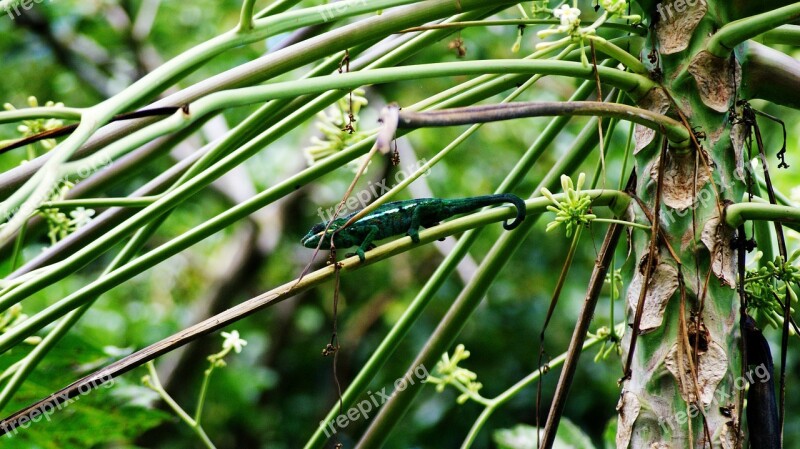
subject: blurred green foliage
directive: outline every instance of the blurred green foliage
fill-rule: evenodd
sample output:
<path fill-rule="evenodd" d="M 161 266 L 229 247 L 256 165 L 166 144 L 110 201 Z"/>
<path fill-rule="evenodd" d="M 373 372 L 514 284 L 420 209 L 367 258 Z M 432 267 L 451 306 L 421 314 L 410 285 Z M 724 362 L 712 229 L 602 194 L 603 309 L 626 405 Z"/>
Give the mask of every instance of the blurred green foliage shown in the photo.
<path fill-rule="evenodd" d="M 268 252 L 251 254 L 243 278 L 231 285 L 224 282 L 232 255 L 256 245 L 254 239 L 241 243 L 251 224 L 237 224 L 104 295 L 38 370 L 4 413 L 8 413 L 69 383 L 91 369 L 172 334 L 198 321 L 219 287 L 217 309 L 227 307 L 295 278 L 312 255 L 297 241 L 318 220 L 317 209 L 335 205 L 353 176 L 344 168 L 278 203 L 261 233 Z M 206 404 L 204 427 L 219 448 L 239 447 L 285 449 L 301 447 L 337 398 L 329 359 L 319 356 L 331 333 L 333 284 L 328 284 L 249 317 L 234 326 L 250 344 L 214 374 Z M 29 95 L 78 107 L 93 105 L 131 83 L 142 72 L 125 18 L 131 20 L 147 1 L 62 0 L 37 4 L 33 12 L 57 36 L 79 37 L 95 54 L 108 83 L 95 86 L 80 77 L 64 58 L 75 57 L 52 45 L 39 31 L 0 15 L 0 52 L 3 70 L 0 100 L 22 107 Z M 569 241 L 564 235 L 543 233 L 548 220 L 539 220 L 533 234 L 514 256 L 458 339 L 471 351 L 470 363 L 489 398 L 536 369 L 540 329 Z M 7 442 L 3 447 L 140 447 L 179 448 L 197 447 L 193 436 L 138 382 L 144 370 L 135 370 L 108 389 L 100 389 Z M 339 378 L 346 387 L 443 257 L 431 244 L 341 277 Z M 460 197 L 491 193 L 548 121 L 540 118 L 488 124 L 423 179 L 435 196 Z M 158 13 L 144 42 L 165 60 L 236 25 L 241 2 L 202 0 L 191 2 L 159 2 Z M 430 387 L 387 445 L 391 448 L 456 447 L 480 411 L 474 403 L 457 406 L 455 390 L 437 394 Z M 613 357 L 595 364 L 587 353 L 583 358 L 564 414 L 602 448 L 604 429 L 614 416 L 621 362 Z M 546 339 L 545 350 L 552 358 L 566 349 L 604 228 L 598 225 L 585 233 Z M 260 191 L 297 171 L 304 163 L 302 149 L 317 132 L 312 121 L 264 150 L 245 165 L 252 187 Z M 460 290 L 462 280 L 451 277 L 371 388 L 378 391 L 400 376 Z M 208 355 L 217 350 L 220 337 L 213 334 L 158 362 L 176 368 L 165 385 L 178 402 L 193 405 Z M 458 78 L 399 83 L 367 89 L 370 104 L 362 112 L 361 129 L 373 128 L 380 105 L 391 100 L 409 105 L 466 79 Z M 210 188 L 178 208 L 147 246 L 151 248 L 228 208 L 229 201 Z M 461 32 L 467 59 L 518 57 L 510 51 L 518 33 L 515 27 L 470 28 Z M 531 386 L 497 412 L 477 439 L 476 448 L 492 447 L 492 430 L 534 423 L 536 390 Z M 758 103 L 756 107 L 783 118 L 789 128 L 789 162 L 792 168 L 774 175 L 777 187 L 800 201 L 797 112 Z M 183 87 L 255 58 L 280 41 L 280 37 L 218 56 L 178 85 Z M 564 151 L 587 120 L 576 118 L 550 147 L 518 190 L 529 192 Z M 84 268 L 83 277 L 70 277 L 24 303 L 35 311 L 87 283 L 111 260 L 107 257 Z M 462 127 L 414 131 L 408 139 L 418 158 L 429 158 L 462 131 Z M 136 169 L 124 182 L 98 194 L 113 196 L 127 194 L 170 166 L 172 160 L 163 156 Z M 565 99 L 575 86 L 573 80 L 545 78 L 519 100 Z M 407 63 L 451 61 L 457 57 L 446 40 L 419 53 Z M 613 155 L 606 160 L 606 176 L 597 186 L 617 188 L 622 160 Z M 479 262 L 502 230 L 491 225 L 470 253 Z M 28 261 L 50 245 L 44 232 L 33 232 L 22 256 Z M 349 448 L 366 423 L 359 420 L 346 429 L 340 440 Z M 780 148 L 780 132 L 774 124 L 763 123 L 769 149 Z M 0 169 L 6 170 L 23 162 L 24 150 L 0 156 Z M 608 290 L 599 304 L 594 328 L 608 325 Z M 628 127 L 622 123 L 612 137 L 612 148 L 623 148 Z M 557 370 L 543 379 L 545 405 L 557 382 Z M 226 111 L 227 126 L 236 125 L 251 109 Z M 366 179 L 395 171 L 374 160 Z M 0 140 L 16 137 L 16 125 L 0 125 Z M 525 33 L 520 55 L 533 51 L 534 33 Z M 800 433 L 795 419 L 790 421 L 786 437 L 791 440 Z M 617 254 L 617 267 L 622 265 L 626 252 L 623 244 Z M 22 355 L 0 358 L 3 369 Z M 579 170 L 594 174 L 596 158 Z M 799 235 L 789 232 L 791 246 L 797 247 Z M 789 395 L 789 410 L 799 403 Z M 622 317 L 621 298 L 615 316 Z M 10 272 L 7 259 L 0 270 Z M 790 353 L 792 368 L 798 359 Z"/>

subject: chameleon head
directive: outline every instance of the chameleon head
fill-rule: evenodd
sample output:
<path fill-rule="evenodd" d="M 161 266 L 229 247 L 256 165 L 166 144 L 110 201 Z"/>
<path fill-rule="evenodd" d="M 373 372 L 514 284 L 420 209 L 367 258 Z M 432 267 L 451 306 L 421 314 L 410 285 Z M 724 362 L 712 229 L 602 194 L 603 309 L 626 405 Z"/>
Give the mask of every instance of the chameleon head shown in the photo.
<path fill-rule="evenodd" d="M 316 225 L 302 238 L 301 242 L 305 247 L 314 249 L 319 245 L 324 250 L 330 249 L 331 236 L 333 236 L 333 242 L 335 247 L 340 248 L 346 248 L 360 244 L 363 240 L 363 236 L 359 233 L 352 233 L 348 227 L 348 233 L 341 229 L 343 225 L 347 222 L 348 218 L 344 217 L 336 220 L 329 225 L 326 223 L 320 223 Z M 324 231 L 327 225 L 327 232 Z M 323 244 L 320 245 L 321 239 Z"/>
<path fill-rule="evenodd" d="M 320 223 L 311 228 L 312 229 L 300 240 L 304 247 L 309 248 L 316 248 L 319 244 L 325 231 L 326 223 Z M 328 229 L 328 234 L 330 234 L 332 230 Z"/>

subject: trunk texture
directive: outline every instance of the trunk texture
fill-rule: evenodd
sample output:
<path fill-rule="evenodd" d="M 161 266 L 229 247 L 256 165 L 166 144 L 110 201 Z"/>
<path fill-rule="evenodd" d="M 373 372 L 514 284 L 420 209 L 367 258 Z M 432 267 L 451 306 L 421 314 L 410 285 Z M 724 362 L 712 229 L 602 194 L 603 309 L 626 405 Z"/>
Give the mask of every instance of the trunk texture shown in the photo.
<path fill-rule="evenodd" d="M 648 211 L 634 205 L 631 209 L 639 222 L 648 222 L 656 212 L 654 208 L 659 202 L 661 235 L 652 260 L 649 234 L 636 231 L 632 236 L 626 309 L 629 324 L 633 322 L 646 280 L 639 331 L 630 366 L 630 376 L 623 380 L 619 405 L 617 448 L 741 448 L 739 433 L 740 402 L 746 383 L 742 375 L 742 354 L 739 322 L 740 300 L 737 291 L 737 256 L 732 244 L 734 232 L 719 218 L 727 202 L 740 202 L 745 191 L 744 177 L 745 159 L 743 155 L 744 125 L 736 124 L 731 112 L 741 87 L 741 67 L 736 57 L 745 48 L 739 48 L 728 58 L 718 58 L 703 49 L 710 36 L 740 13 L 733 1 L 669 0 L 662 2 L 640 2 L 650 17 L 649 36 L 641 57 L 651 71 L 653 79 L 660 80 L 664 88 L 653 89 L 639 106 L 680 119 L 679 109 L 696 132 L 702 151 L 667 149 L 662 153 L 662 138 L 646 128 L 637 127 L 635 155 L 638 184 L 635 191 Z M 626 333 L 623 359 L 631 350 L 631 332 Z M 761 12 L 755 2 L 748 2 L 748 13 Z"/>

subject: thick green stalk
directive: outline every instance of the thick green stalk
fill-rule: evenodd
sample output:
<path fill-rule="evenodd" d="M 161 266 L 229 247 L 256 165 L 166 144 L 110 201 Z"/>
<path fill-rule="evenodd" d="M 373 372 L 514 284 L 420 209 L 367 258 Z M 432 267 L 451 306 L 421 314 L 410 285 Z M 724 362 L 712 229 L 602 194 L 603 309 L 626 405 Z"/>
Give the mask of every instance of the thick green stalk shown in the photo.
<path fill-rule="evenodd" d="M 237 32 L 241 33 L 245 33 L 249 32 L 253 29 L 254 23 L 254 12 L 255 0 L 244 0 L 241 10 L 239 22 L 237 26 Z"/>
<path fill-rule="evenodd" d="M 800 26 L 796 25 L 785 25 L 769 30 L 756 38 L 754 39 L 764 44 L 770 44 L 789 45 L 796 46 L 800 45 Z"/>
<path fill-rule="evenodd" d="M 800 224 L 800 208 L 790 206 L 774 205 L 767 203 L 752 202 L 750 203 L 738 203 L 729 205 L 726 209 L 726 213 L 725 218 L 726 222 L 731 228 L 735 228 L 749 220 L 776 221 L 784 223 L 788 226 L 796 229 Z"/>
<path fill-rule="evenodd" d="M 98 198 L 78 199 L 54 201 L 50 201 L 43 203 L 40 207 L 41 209 L 52 208 L 61 208 L 70 209 L 79 207 L 92 208 L 100 208 L 120 206 L 123 207 L 144 207 L 150 204 L 156 200 L 158 196 L 149 196 L 145 197 L 138 197 L 132 198 L 128 197 L 116 198 Z"/>
<path fill-rule="evenodd" d="M 725 57 L 738 45 L 761 34 L 783 25 L 796 21 L 800 16 L 800 2 L 757 15 L 737 20 L 723 26 L 710 38 L 706 47 L 709 52 L 718 57 Z"/>
<path fill-rule="evenodd" d="M 0 111 L 0 124 L 17 122 L 24 120 L 31 120 L 45 118 L 53 118 L 67 120 L 80 120 L 82 115 L 86 110 L 82 108 L 58 107 L 35 107 L 33 108 L 26 108 Z"/>
<path fill-rule="evenodd" d="M 507 25 L 511 26 L 528 25 L 558 25 L 562 22 L 556 19 L 498 19 L 494 20 L 466 21 L 459 21 L 450 23 L 432 24 L 409 28 L 402 31 L 409 32 L 424 30 L 441 29 L 447 28 L 460 29 L 471 27 L 502 26 Z M 644 36 L 644 31 L 639 27 L 621 23 L 610 22 L 606 22 L 599 26 L 601 28 L 617 30 Z M 586 26 L 592 23 L 586 21 L 581 21 L 581 26 Z"/>
<path fill-rule="evenodd" d="M 66 164 L 63 169 L 62 176 L 85 171 L 87 167 L 99 166 L 104 161 L 116 159 L 132 149 L 163 135 L 180 130 L 208 114 L 224 109 L 272 100 L 330 91 L 351 89 L 366 85 L 435 77 L 493 73 L 521 73 L 551 75 L 570 75 L 588 79 L 594 79 L 593 69 L 578 63 L 547 60 L 543 61 L 496 60 L 486 61 L 442 63 L 367 70 L 289 82 L 275 83 L 264 86 L 238 89 L 212 94 L 192 104 L 190 115 L 180 110 L 170 117 L 136 132 L 88 158 Z M 652 127 L 665 129 L 677 145 L 685 145 L 688 139 L 687 132 L 677 122 L 661 115 L 623 105 L 605 105 L 602 113 L 614 116 L 624 116 Z M 616 69 L 598 66 L 598 74 L 601 79 L 629 93 L 635 98 L 639 98 L 653 87 L 653 83 L 645 78 Z M 570 108 L 566 113 L 583 114 L 580 108 Z"/>

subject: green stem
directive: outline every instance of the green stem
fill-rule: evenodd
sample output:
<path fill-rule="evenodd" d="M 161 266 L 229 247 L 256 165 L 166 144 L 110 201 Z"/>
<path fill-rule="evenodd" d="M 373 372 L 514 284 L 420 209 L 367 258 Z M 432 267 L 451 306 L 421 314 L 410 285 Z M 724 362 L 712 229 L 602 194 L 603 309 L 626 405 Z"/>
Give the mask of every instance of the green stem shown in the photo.
<path fill-rule="evenodd" d="M 64 208 L 68 209 L 80 207 L 91 208 L 122 207 L 145 207 L 151 204 L 158 199 L 158 195 L 150 196 L 130 198 L 131 197 L 113 198 L 92 198 L 51 201 L 43 203 L 39 209 L 54 208 Z"/>
<path fill-rule="evenodd" d="M 314 78 L 309 80 L 281 82 L 264 85 L 224 91 L 208 95 L 204 100 L 230 106 L 246 105 L 275 98 L 282 98 L 335 89 L 346 90 L 361 86 L 382 83 L 448 76 L 479 75 L 493 73 L 510 73 L 555 75 L 573 77 L 584 79 L 595 79 L 593 67 L 585 67 L 578 62 L 543 60 L 496 59 L 485 61 L 469 61 L 425 64 L 360 71 Z M 597 72 L 602 82 L 612 85 L 632 94 L 635 100 L 640 98 L 657 84 L 643 76 L 612 68 L 600 66 Z M 248 99 L 248 94 L 256 96 L 258 100 Z"/>
<path fill-rule="evenodd" d="M 21 228 L 16 238 L 11 258 L 11 273 L 18 267 L 21 255 L 26 232 L 27 228 L 27 221 Z"/>
<path fill-rule="evenodd" d="M 754 225 L 754 237 L 759 244 L 759 251 L 761 251 L 763 256 L 759 262 L 759 266 L 765 266 L 766 262 L 774 259 L 774 253 L 773 240 L 771 236 L 770 223 L 765 221 L 756 221 Z M 761 195 L 761 182 L 760 178 L 758 183 L 753 183 L 752 192 L 756 196 Z M 793 205 L 791 204 L 782 203 L 781 199 L 781 195 L 779 191 L 773 189 L 779 204 L 788 205 Z M 754 197 L 754 202 L 761 198 Z"/>
<path fill-rule="evenodd" d="M 591 221 L 593 222 L 614 223 L 648 231 L 652 230 L 651 226 L 643 224 L 627 221 L 615 219 L 597 218 Z"/>
<path fill-rule="evenodd" d="M 28 120 L 48 118 L 52 118 L 68 120 L 80 120 L 86 109 L 81 108 L 59 107 L 34 107 L 30 108 L 26 108 L 0 111 L 0 124 Z"/>
<path fill-rule="evenodd" d="M 727 57 L 736 46 L 747 40 L 785 24 L 790 23 L 800 18 L 800 2 L 799 2 L 757 15 L 737 20 L 722 26 L 708 41 L 705 48 L 712 54 L 721 58 Z"/>
<path fill-rule="evenodd" d="M 725 215 L 726 223 L 734 229 L 748 220 L 758 220 L 777 221 L 785 223 L 788 225 L 800 225 L 800 208 L 787 206 L 757 203 L 736 203 L 728 206 L 725 210 Z"/>
<path fill-rule="evenodd" d="M 201 420 L 204 404 L 207 394 L 207 390 L 210 383 L 210 377 L 214 370 L 216 362 L 211 361 L 209 368 L 204 371 L 204 375 L 200 391 L 199 391 L 195 414 L 194 417 L 194 421 L 199 424 Z"/>
<path fill-rule="evenodd" d="M 203 429 L 201 425 L 190 416 L 183 409 L 166 391 L 161 384 L 154 364 L 151 360 L 147 364 L 150 380 L 150 385 L 153 390 L 157 392 L 162 399 L 192 430 L 200 439 L 207 448 L 211 449 L 215 449 L 214 445 Z"/>
<path fill-rule="evenodd" d="M 303 0 L 274 0 L 270 5 L 266 7 L 262 10 L 255 14 L 255 18 L 259 19 L 286 11 L 290 9 L 294 6 Z"/>
<path fill-rule="evenodd" d="M 633 135 L 635 127 L 635 123 L 630 123 L 625 148 L 624 156 L 622 166 L 620 173 L 620 177 L 618 187 L 619 190 L 623 190 L 623 188 L 626 182 L 626 176 L 629 159 L 629 157 L 632 151 L 633 139 Z"/>
<path fill-rule="evenodd" d="M 462 393 L 466 394 L 471 400 L 480 404 L 487 407 L 491 405 L 491 401 L 478 393 L 474 391 L 469 390 L 466 386 L 459 382 L 454 382 L 449 384 Z"/>
<path fill-rule="evenodd" d="M 241 11 L 239 23 L 237 27 L 237 32 L 243 34 L 248 32 L 253 29 L 253 13 L 255 2 L 255 0 L 244 0 L 243 5 Z"/>
<path fill-rule="evenodd" d="M 470 27 L 501 26 L 538 25 L 559 25 L 561 20 L 549 19 L 506 19 L 502 20 L 466 21 L 426 25 L 409 28 L 401 32 L 413 32 L 426 30 L 452 28 L 459 29 Z M 645 36 L 646 32 L 644 28 L 621 23 L 605 22 L 599 27 L 618 30 L 634 34 L 641 36 Z M 589 22 L 581 22 L 582 25 Z"/>
<path fill-rule="evenodd" d="M 612 140 L 612 136 L 620 120 L 616 118 L 612 118 L 609 123 L 607 134 L 601 136 L 601 128 L 598 129 L 598 139 L 602 144 L 602 148 L 600 152 L 594 174 L 589 185 L 589 188 L 596 188 L 602 179 L 602 187 L 606 187 L 606 159 Z M 617 98 L 617 102 L 621 101 L 622 92 L 620 92 Z"/>
<path fill-rule="evenodd" d="M 601 37 L 595 35 L 591 35 L 586 37 L 593 42 L 596 49 L 615 59 L 635 73 L 644 76 L 648 76 L 648 71 L 644 64 L 637 58 L 613 43 Z"/>
<path fill-rule="evenodd" d="M 61 171 L 62 176 L 85 171 L 87 167 L 101 166 L 103 161 L 116 159 L 130 150 L 161 136 L 184 128 L 206 115 L 224 109 L 258 103 L 281 98 L 287 98 L 336 90 L 347 90 L 366 85 L 448 76 L 478 75 L 490 73 L 513 73 L 572 76 L 587 79 L 594 79 L 595 75 L 592 67 L 584 67 L 581 63 L 549 60 L 493 60 L 426 64 L 367 70 L 312 78 L 303 80 L 273 83 L 265 85 L 224 91 L 211 94 L 192 104 L 191 111 L 188 115 L 181 111 L 114 143 L 90 157 L 66 164 Z M 669 134 L 671 142 L 679 146 L 688 142 L 688 132 L 677 122 L 659 114 L 625 105 L 604 104 L 601 109 L 607 115 L 621 115 L 625 118 L 650 127 L 662 128 Z M 607 67 L 599 66 L 597 75 L 603 81 L 627 92 L 636 100 L 656 85 L 642 76 Z M 566 108 L 581 113 L 590 114 L 577 105 L 567 104 Z"/>
<path fill-rule="evenodd" d="M 769 30 L 756 38 L 756 40 L 766 45 L 773 45 L 777 44 L 782 45 L 800 46 L 800 26 L 796 25 L 783 25 L 777 28 Z"/>

